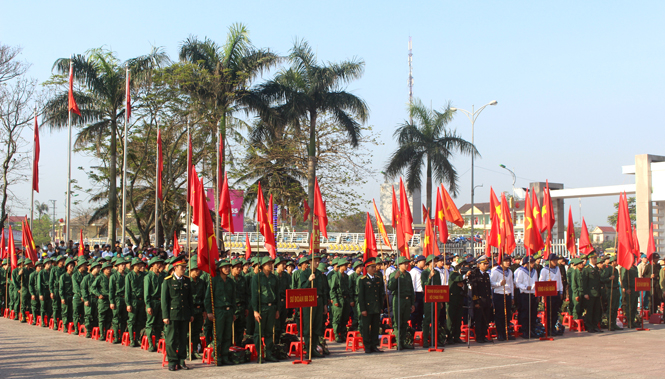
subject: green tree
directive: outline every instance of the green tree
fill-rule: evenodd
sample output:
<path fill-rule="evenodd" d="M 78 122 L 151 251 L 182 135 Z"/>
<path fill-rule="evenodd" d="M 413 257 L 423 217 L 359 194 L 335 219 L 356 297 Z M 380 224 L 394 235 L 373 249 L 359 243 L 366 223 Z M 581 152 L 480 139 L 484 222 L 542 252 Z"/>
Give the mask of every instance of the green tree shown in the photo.
<path fill-rule="evenodd" d="M 628 205 L 629 215 L 631 220 L 631 224 L 635 226 L 636 220 L 636 203 L 635 205 L 636 197 L 628 197 Z M 619 202 L 614 203 L 615 212 L 611 215 L 607 217 L 607 221 L 609 222 L 611 226 L 616 227 L 617 220 L 618 216 L 618 212 Z"/>
<path fill-rule="evenodd" d="M 308 203 L 313 205 L 314 195 L 314 184 L 317 166 L 317 119 L 326 113 L 339 125 L 344 129 L 352 146 L 358 146 L 361 135 L 361 126 L 368 118 L 368 107 L 361 98 L 346 91 L 344 87 L 352 81 L 360 78 L 364 71 L 364 61 L 356 59 L 335 63 L 319 63 L 314 52 L 306 41 L 296 41 L 289 54 L 290 67 L 279 72 L 274 79 L 262 84 L 258 90 L 261 98 L 267 103 L 278 107 L 286 121 L 292 123 L 296 129 L 300 129 L 301 122 L 306 124 L 309 139 L 307 149 L 307 158 Z"/>
<path fill-rule="evenodd" d="M 116 234 L 118 199 L 117 193 L 118 163 L 117 155 L 120 150 L 117 141 L 122 138 L 122 121 L 125 110 L 126 68 L 129 67 L 134 85 L 144 80 L 150 80 L 152 70 L 170 61 L 164 51 L 154 47 L 150 54 L 131 59 L 122 64 L 112 51 L 101 48 L 88 50 L 85 55 L 75 55 L 70 58 L 60 58 L 54 63 L 53 70 L 62 75 L 69 73 L 71 63 L 73 67 L 74 79 L 81 88 L 74 95 L 81 112 L 81 118 L 73 114 L 71 122 L 81 126 L 74 145 L 80 147 L 96 145 L 99 159 L 108 160 L 108 205 L 108 240 L 116 241 Z M 66 88 L 49 100 L 45 107 L 46 121 L 52 129 L 61 129 L 68 126 L 68 92 Z M 53 78 L 52 83 L 66 84 L 63 76 Z"/>
<path fill-rule="evenodd" d="M 440 112 L 426 107 L 419 99 L 410 104 L 408 110 L 413 122 L 403 122 L 393 134 L 398 143 L 398 148 L 391 156 L 385 170 L 387 176 L 392 179 L 406 170 L 406 186 L 409 193 L 422 188 L 422 169 L 425 165 L 426 173 L 426 205 L 428 209 L 432 209 L 432 180 L 447 184 L 451 193 L 456 196 L 458 192 L 458 174 L 451 162 L 454 153 L 479 155 L 474 145 L 463 139 L 454 131 L 445 128 L 452 119 L 454 113 L 451 109 L 450 103 Z"/>

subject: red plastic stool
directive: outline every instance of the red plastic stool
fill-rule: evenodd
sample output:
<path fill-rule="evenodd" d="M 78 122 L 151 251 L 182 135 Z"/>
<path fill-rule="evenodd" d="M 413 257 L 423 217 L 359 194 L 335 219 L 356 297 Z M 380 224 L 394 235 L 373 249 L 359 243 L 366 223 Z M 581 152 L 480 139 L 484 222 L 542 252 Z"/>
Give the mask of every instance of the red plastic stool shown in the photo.
<path fill-rule="evenodd" d="M 465 342 L 469 342 L 467 341 L 471 340 L 475 341 L 475 327 L 469 330 L 468 325 L 464 324 L 463 324 L 461 328 L 461 333 L 460 338 Z"/>
<path fill-rule="evenodd" d="M 142 339 L 141 345 L 141 349 L 146 350 L 150 349 L 149 348 L 149 337 L 144 335 Z M 154 343 L 154 335 L 153 338 L 153 345 Z"/>
<path fill-rule="evenodd" d="M 67 326 L 67 333 L 71 335 L 74 331 L 75 329 L 73 322 L 69 322 Z"/>
<path fill-rule="evenodd" d="M 62 320 L 61 319 L 58 323 L 58 326 L 57 331 L 63 331 L 64 333 L 64 325 Z"/>
<path fill-rule="evenodd" d="M 381 336 L 380 341 L 380 348 L 384 348 L 391 349 L 396 346 L 396 340 L 394 335 L 390 334 L 385 334 Z"/>
<path fill-rule="evenodd" d="M 491 325 L 489 326 L 488 326 L 486 338 L 489 339 L 497 338 L 498 336 L 498 334 L 497 329 L 495 325 Z"/>
<path fill-rule="evenodd" d="M 347 338 L 345 351 L 350 350 L 354 352 L 362 347 L 364 347 L 362 337 L 349 337 L 351 338 Z"/>
<path fill-rule="evenodd" d="M 572 325 L 572 320 L 573 320 L 572 316 L 566 313 L 563 317 L 562 324 L 570 329 Z"/>
<path fill-rule="evenodd" d="M 111 343 L 113 343 L 114 337 L 114 330 L 112 329 L 108 329 L 106 333 L 106 342 Z"/>
<path fill-rule="evenodd" d="M 32 324 L 34 320 L 33 321 L 34 317 L 32 314 L 28 314 L 27 318 L 27 322 L 28 324 Z M 648 311 L 647 312 L 648 314 Z"/>
<path fill-rule="evenodd" d="M 212 364 L 213 362 L 212 358 L 213 348 L 211 347 L 205 347 L 203 351 L 202 359 L 202 363 L 205 364 Z"/>
<path fill-rule="evenodd" d="M 206 338 L 207 337 L 200 337 L 200 342 L 202 349 L 205 349 L 207 347 Z"/>
<path fill-rule="evenodd" d="M 385 332 L 385 334 L 393 334 L 393 329 L 386 329 Z"/>
<path fill-rule="evenodd" d="M 249 350 L 251 355 L 250 360 L 254 360 L 258 359 L 258 354 L 256 348 L 254 344 L 247 344 L 246 346 L 245 344 L 245 348 Z"/>
<path fill-rule="evenodd" d="M 55 329 L 55 326 L 54 319 L 50 319 L 48 322 L 48 329 Z"/>
<path fill-rule="evenodd" d="M 392 326 L 392 322 L 390 318 L 385 318 L 382 320 L 382 324 L 385 325 L 387 325 Z"/>
<path fill-rule="evenodd" d="M 412 326 L 411 320 L 408 320 L 407 323 L 409 327 L 413 327 Z"/>
<path fill-rule="evenodd" d="M 41 316 L 37 316 L 36 322 L 36 326 L 41 326 Z"/>
<path fill-rule="evenodd" d="M 163 367 L 168 364 L 168 361 L 166 351 L 164 350 L 163 354 L 162 367 Z"/>
<path fill-rule="evenodd" d="M 83 337 L 87 334 L 87 330 L 85 326 L 86 325 L 79 325 L 78 330 L 79 332 L 79 336 Z"/>
<path fill-rule="evenodd" d="M 346 338 L 348 339 L 349 338 L 360 337 L 360 332 L 358 331 L 348 331 L 347 334 Z"/>
<path fill-rule="evenodd" d="M 581 319 L 575 319 L 574 321 L 573 319 L 570 329 L 570 331 L 576 331 L 580 332 L 585 331 L 584 321 Z"/>
<path fill-rule="evenodd" d="M 297 335 L 298 333 L 298 328 L 296 323 L 288 323 L 286 327 L 286 333 L 291 334 Z"/>
<path fill-rule="evenodd" d="M 159 339 L 157 347 L 157 351 L 158 353 L 162 353 L 165 352 L 165 339 Z"/>
<path fill-rule="evenodd" d="M 91 339 L 94 340 L 99 340 L 100 336 L 100 332 L 99 327 L 93 327 L 91 334 Z"/>
<path fill-rule="evenodd" d="M 644 319 L 649 319 L 650 315 L 650 314 L 649 310 L 641 310 L 640 312 L 640 316 Z M 29 323 L 31 322 L 29 321 L 28 321 Z"/>
<path fill-rule="evenodd" d="M 15 312 L 16 311 L 12 310 L 11 309 L 10 316 L 9 318 L 13 320 L 15 317 Z"/>
<path fill-rule="evenodd" d="M 325 330 L 324 337 L 325 339 L 331 342 L 333 342 L 335 341 L 335 337 L 334 332 L 332 328 L 328 328 Z"/>
<path fill-rule="evenodd" d="M 289 351 L 288 356 L 294 356 L 298 357 L 301 355 L 302 349 L 302 342 L 298 341 L 296 342 L 291 342 Z"/>
<path fill-rule="evenodd" d="M 5 308 L 3 313 L 3 317 L 6 318 L 8 318 L 10 310 L 8 309 L 10 308 Z"/>
<path fill-rule="evenodd" d="M 423 332 L 421 331 L 415 331 L 414 334 L 414 339 L 413 343 L 414 347 L 416 345 L 423 346 Z"/>
<path fill-rule="evenodd" d="M 121 342 L 122 346 L 129 346 L 130 344 L 130 339 L 129 332 L 124 332 L 122 336 L 122 340 Z"/>

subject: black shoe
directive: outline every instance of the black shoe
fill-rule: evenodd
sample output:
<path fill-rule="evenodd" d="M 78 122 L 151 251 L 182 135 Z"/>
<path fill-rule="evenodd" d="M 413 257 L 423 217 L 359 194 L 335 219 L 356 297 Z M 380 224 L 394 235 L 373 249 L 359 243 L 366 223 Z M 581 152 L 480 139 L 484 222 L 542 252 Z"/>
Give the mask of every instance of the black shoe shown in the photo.
<path fill-rule="evenodd" d="M 365 350 L 365 354 L 370 354 L 374 351 L 371 350 Z"/>
<path fill-rule="evenodd" d="M 506 338 L 502 336 L 499 336 L 495 339 L 498 341 L 505 341 L 506 339 Z"/>
<path fill-rule="evenodd" d="M 412 345 L 406 345 L 402 348 L 407 349 L 414 350 L 414 346 Z"/>
<path fill-rule="evenodd" d="M 154 346 L 153 347 L 149 347 L 148 352 L 156 352 L 157 350 Z"/>
<path fill-rule="evenodd" d="M 184 360 L 180 365 L 179 363 L 179 368 L 183 369 L 184 370 L 189 370 L 189 367 L 185 364 Z"/>
<path fill-rule="evenodd" d="M 168 368 L 169 371 L 175 371 L 178 369 L 176 368 L 178 367 L 169 365 Z"/>
<path fill-rule="evenodd" d="M 266 356 L 265 360 L 268 362 L 279 362 L 279 360 L 272 356 Z"/>
<path fill-rule="evenodd" d="M 481 339 L 476 339 L 476 343 L 483 343 L 490 342 L 486 339 L 485 338 Z"/>
<path fill-rule="evenodd" d="M 516 338 L 514 336 L 510 335 L 509 337 L 508 335 L 508 340 L 516 340 Z"/>
<path fill-rule="evenodd" d="M 596 330 L 594 329 L 590 329 L 586 331 L 589 333 L 596 333 Z"/>
<path fill-rule="evenodd" d="M 453 343 L 463 344 L 465 342 L 459 338 L 455 338 L 452 342 Z"/>
<path fill-rule="evenodd" d="M 380 353 L 381 353 L 385 352 L 379 349 L 374 347 L 374 348 L 371 349 L 371 352 Z"/>
<path fill-rule="evenodd" d="M 597 331 L 595 332 L 601 333 L 605 332 L 599 328 L 594 329 Z"/>

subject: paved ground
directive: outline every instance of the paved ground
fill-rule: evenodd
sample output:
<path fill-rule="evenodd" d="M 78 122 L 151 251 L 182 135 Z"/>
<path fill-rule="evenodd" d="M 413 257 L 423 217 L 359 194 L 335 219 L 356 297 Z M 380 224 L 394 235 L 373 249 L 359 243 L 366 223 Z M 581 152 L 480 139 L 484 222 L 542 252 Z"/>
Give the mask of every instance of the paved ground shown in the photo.
<path fill-rule="evenodd" d="M 0 378 L 116 377 L 121 378 L 141 376 L 145 378 L 154 376 L 203 378 L 214 377 L 243 378 L 359 378 L 378 377 L 386 379 L 395 378 L 460 378 L 486 374 L 492 377 L 536 377 L 633 378 L 662 377 L 664 371 L 660 365 L 662 357 L 660 346 L 665 338 L 665 325 L 648 325 L 652 330 L 639 332 L 634 330 L 599 334 L 569 333 L 552 341 L 523 340 L 481 345 L 472 342 L 470 350 L 465 346 L 450 346 L 442 353 L 431 353 L 419 348 L 413 351 L 366 355 L 360 352 L 344 352 L 342 344 L 331 343 L 332 356 L 316 360 L 308 366 L 293 365 L 290 361 L 260 365 L 254 363 L 229 367 L 214 367 L 195 361 L 190 365 L 191 370 L 172 373 L 161 367 L 161 354 L 151 353 L 142 350 L 85 339 L 0 318 Z"/>

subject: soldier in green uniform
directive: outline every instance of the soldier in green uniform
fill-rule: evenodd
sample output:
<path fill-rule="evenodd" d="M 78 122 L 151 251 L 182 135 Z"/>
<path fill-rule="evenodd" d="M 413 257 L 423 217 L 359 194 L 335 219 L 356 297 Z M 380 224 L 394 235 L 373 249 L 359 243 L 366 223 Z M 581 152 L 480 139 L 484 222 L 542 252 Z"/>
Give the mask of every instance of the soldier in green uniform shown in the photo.
<path fill-rule="evenodd" d="M 571 266 L 566 274 L 569 275 L 569 282 L 571 294 L 570 298 L 571 308 L 571 314 L 574 320 L 578 320 L 582 319 L 584 298 L 584 291 L 582 278 L 583 262 L 580 258 L 573 258 L 571 261 Z"/>
<path fill-rule="evenodd" d="M 7 267 L 7 260 L 5 257 L 0 264 L 0 315 L 4 315 L 4 309 L 8 306 L 6 297 L 7 287 L 7 274 L 8 276 Z M 0 253 L 4 254 L 4 251 L 0 251 Z"/>
<path fill-rule="evenodd" d="M 35 271 L 32 272 L 29 277 L 29 288 L 31 299 L 31 311 L 34 316 L 31 325 L 35 325 L 36 323 L 37 315 L 40 314 L 41 305 L 40 302 L 40 293 L 39 288 L 37 284 L 39 275 L 43 268 L 44 262 L 39 260 L 35 265 Z"/>
<path fill-rule="evenodd" d="M 315 357 L 324 357 L 321 353 L 317 351 L 316 347 L 320 342 L 320 340 L 323 336 L 323 330 L 326 317 L 329 292 L 327 278 L 320 270 L 316 269 L 319 265 L 320 260 L 320 256 L 314 255 L 311 260 L 311 266 L 304 270 L 300 275 L 299 282 L 300 280 L 299 288 L 317 288 L 317 307 L 303 308 L 303 334 L 304 342 L 303 347 L 305 352 L 309 348 L 310 341 L 312 342 L 311 351 L 311 355 Z M 311 323 L 310 327 L 310 312 L 312 312 Z M 311 339 L 310 336 L 310 328 L 311 330 Z"/>
<path fill-rule="evenodd" d="M 45 320 L 52 315 L 52 311 L 50 293 L 48 284 L 50 275 L 50 271 L 52 266 L 52 258 L 46 258 L 43 262 L 43 269 L 39 273 L 36 279 L 37 282 L 36 285 L 39 296 L 40 306 L 40 312 L 42 323 L 42 327 L 46 328 L 49 324 Z"/>
<path fill-rule="evenodd" d="M 462 263 L 462 259 L 459 258 L 453 272 L 450 273 L 449 280 L 449 301 L 447 305 L 447 327 L 450 332 L 447 342 L 452 344 L 463 343 L 460 337 L 461 335 L 461 327 L 463 308 L 463 304 L 467 291 L 467 289 L 464 277 L 461 273 Z"/>
<path fill-rule="evenodd" d="M 59 296 L 59 292 L 58 288 L 60 276 L 64 274 L 65 270 L 64 267 L 67 256 L 61 255 L 55 259 L 56 264 L 51 268 L 49 278 L 49 285 L 50 297 L 52 301 L 52 309 L 53 313 L 51 318 L 56 326 L 61 318 L 61 300 Z"/>
<path fill-rule="evenodd" d="M 192 313 L 193 320 L 191 324 L 191 329 L 190 342 L 193 350 L 190 353 L 191 359 L 198 359 L 202 357 L 197 353 L 196 348 L 200 342 L 200 337 L 203 325 L 203 320 L 207 318 L 204 301 L 206 291 L 207 287 L 207 283 L 201 278 L 201 270 L 199 269 L 195 260 L 189 260 L 189 276 L 191 284 L 192 304 Z"/>
<path fill-rule="evenodd" d="M 97 297 L 97 305 L 98 325 L 100 333 L 100 341 L 105 341 L 106 337 L 106 332 L 111 328 L 112 322 L 112 311 L 110 308 L 109 289 L 111 273 L 113 266 L 111 263 L 105 263 L 101 268 L 101 274 L 96 277 L 90 288 L 93 295 Z"/>
<path fill-rule="evenodd" d="M 236 259 L 231 262 L 232 266 L 231 271 L 232 278 L 235 282 L 235 301 L 236 305 L 235 312 L 235 318 L 232 331 L 233 337 L 233 344 L 240 347 L 243 340 L 245 327 L 247 322 L 246 319 L 248 315 L 249 289 L 245 277 L 242 275 L 243 263 L 240 259 Z"/>
<path fill-rule="evenodd" d="M 252 277 L 250 291 L 250 295 L 254 321 L 256 321 L 254 339 L 254 343 L 261 356 L 260 348 L 262 339 L 265 341 L 265 361 L 270 362 L 275 362 L 279 361 L 273 355 L 274 346 L 273 339 L 273 329 L 276 321 L 279 317 L 278 303 L 279 299 L 279 285 L 277 277 L 273 273 L 273 266 L 274 260 L 269 257 L 262 257 L 260 268 L 261 271 Z M 263 359 L 259 359 L 259 363 L 263 363 Z"/>
<path fill-rule="evenodd" d="M 344 258 L 339 258 L 332 261 L 339 269 L 330 273 L 330 278 L 329 282 L 330 288 L 330 296 L 332 303 L 332 324 L 336 342 L 341 343 L 345 342 L 347 330 L 347 325 L 351 311 L 351 307 L 355 305 L 354 301 L 351 297 L 349 278 L 345 272 L 348 264 Z M 372 264 L 376 265 L 376 261 Z M 376 270 L 376 266 L 373 268 Z"/>
<path fill-rule="evenodd" d="M 621 291 L 620 293 L 619 276 L 616 268 L 617 264 L 616 260 L 616 256 L 612 256 L 609 260 L 607 267 L 601 272 L 601 280 L 605 286 L 606 297 L 608 301 L 609 312 L 608 328 L 610 330 L 624 330 L 618 326 L 616 323 L 617 315 L 620 303 Z"/>
<path fill-rule="evenodd" d="M 423 347 L 427 348 L 435 343 L 436 337 L 432 338 L 431 330 L 435 327 L 434 322 L 432 322 L 434 315 L 434 310 L 433 303 L 426 302 L 424 305 L 424 318 L 422 326 L 423 336 Z M 441 285 L 441 275 L 434 268 L 434 255 L 429 255 L 426 259 L 427 268 L 421 273 L 421 284 L 424 292 L 425 286 L 434 285 Z M 445 312 L 445 303 L 435 303 L 438 308 L 437 312 Z M 437 325 L 437 329 L 433 333 L 439 333 L 443 325 Z M 443 345 L 445 341 L 440 339 L 438 342 Z"/>
<path fill-rule="evenodd" d="M 359 277 L 356 288 L 359 314 L 362 319 L 362 328 L 361 332 L 365 353 L 380 353 L 384 352 L 378 348 L 379 342 L 380 316 L 385 295 L 384 283 L 379 274 L 377 273 L 375 260 L 371 258 L 364 263 L 368 274 Z"/>
<path fill-rule="evenodd" d="M 601 316 L 600 294 L 601 288 L 600 273 L 597 264 L 597 258 L 596 253 L 592 252 L 587 255 L 590 264 L 583 269 L 582 274 L 582 279 L 584 299 L 584 308 L 586 312 L 585 321 L 585 328 L 590 333 L 599 332 L 603 332 L 599 327 L 602 315 Z"/>
<path fill-rule="evenodd" d="M 20 310 L 22 315 L 21 322 L 23 323 L 27 322 L 27 314 L 31 309 L 31 296 L 29 288 L 29 278 L 31 274 L 34 270 L 32 267 L 33 263 L 31 259 L 27 258 L 24 258 L 23 263 L 23 267 L 19 271 L 18 275 L 20 283 L 16 285 L 20 292 Z"/>
<path fill-rule="evenodd" d="M 91 338 L 92 328 L 98 325 L 97 297 L 92 292 L 91 288 L 99 273 L 102 266 L 102 262 L 96 261 L 91 264 L 90 269 L 90 274 L 85 276 L 82 281 L 80 286 L 81 292 L 81 296 L 84 306 L 86 338 Z"/>
<path fill-rule="evenodd" d="M 69 322 L 72 322 L 73 315 L 72 302 L 74 296 L 72 278 L 73 272 L 77 262 L 71 258 L 66 258 L 65 267 L 66 272 L 60 276 L 58 287 L 61 304 L 61 309 L 63 325 L 63 332 L 67 334 Z"/>
<path fill-rule="evenodd" d="M 278 257 L 275 261 L 275 272 L 274 274 L 278 282 L 278 302 L 277 310 L 279 317 L 275 322 L 275 332 L 273 338 L 275 341 L 279 342 L 281 335 L 286 332 L 286 319 L 287 315 L 286 302 L 286 291 L 291 287 L 291 279 L 285 270 L 287 261 Z"/>
<path fill-rule="evenodd" d="M 252 270 L 248 272 L 245 276 L 246 282 L 246 288 L 249 289 L 251 288 L 251 278 L 255 275 L 260 272 L 260 259 L 262 258 L 256 257 L 252 257 L 251 260 L 252 266 Z M 246 333 L 249 337 L 254 335 L 255 322 L 253 317 L 249 316 L 246 320 Z M 250 301 L 248 305 L 248 314 L 253 316 L 253 311 L 252 306 Z"/>
<path fill-rule="evenodd" d="M 144 301 L 144 274 L 141 269 L 146 265 L 142 260 L 135 258 L 131 261 L 129 273 L 125 275 L 125 300 L 128 319 L 127 323 L 130 340 L 130 347 L 136 347 L 140 346 L 139 340 L 141 331 L 145 327 L 146 321 L 146 309 Z"/>
<path fill-rule="evenodd" d="M 152 352 L 156 352 L 156 344 L 161 337 L 163 326 L 161 299 L 161 292 L 162 284 L 161 273 L 163 264 L 163 260 L 157 257 L 153 257 L 148 263 L 149 272 L 144 277 L 144 300 L 146 308 L 147 318 L 145 333 L 148 337 L 149 343 L 149 347 L 148 351 Z"/>
<path fill-rule="evenodd" d="M 113 316 L 113 328 L 115 331 L 115 339 L 112 343 L 117 344 L 121 342 L 122 335 L 127 327 L 127 320 L 128 316 L 127 311 L 127 306 L 125 300 L 125 270 L 127 262 L 122 257 L 117 257 L 114 264 L 116 272 L 111 275 L 109 283 L 109 294 L 110 306 Z"/>
<path fill-rule="evenodd" d="M 187 263 L 182 259 L 173 262 L 174 269 L 173 274 L 165 277 L 162 283 L 161 294 L 161 312 L 165 326 L 165 345 L 168 362 L 169 371 L 174 371 L 178 369 L 188 370 L 186 363 L 188 347 L 188 337 L 189 323 L 193 321 L 192 312 L 192 296 L 190 279 L 185 275 L 186 271 Z"/>
<path fill-rule="evenodd" d="M 18 320 L 18 312 L 17 307 L 19 295 L 15 282 L 18 282 L 18 274 L 19 268 L 22 264 L 23 259 L 18 257 L 17 262 L 17 266 L 12 270 L 8 268 L 9 274 L 8 280 L 9 292 L 9 309 L 15 313 L 13 320 Z"/>
<path fill-rule="evenodd" d="M 84 303 L 82 295 L 81 286 L 83 279 L 87 276 L 88 262 L 83 256 L 78 257 L 76 269 L 72 276 L 72 280 L 74 296 L 72 301 L 73 317 L 73 321 L 75 328 L 73 334 L 78 336 L 78 326 L 84 323 L 85 312 L 84 309 Z"/>
<path fill-rule="evenodd" d="M 633 264 L 628 271 L 622 267 L 620 271 L 620 275 L 622 291 L 622 310 L 627 318 L 627 327 L 632 329 L 636 324 L 639 318 L 639 315 L 637 307 L 637 303 L 639 295 L 635 290 L 635 280 L 638 276 L 638 271 L 635 265 Z"/>
<path fill-rule="evenodd" d="M 393 298 L 393 307 L 396 319 L 394 323 L 395 327 L 394 332 L 397 336 L 399 350 L 404 349 L 413 349 L 413 345 L 405 343 L 407 326 L 411 313 L 415 311 L 414 300 L 415 296 L 412 279 L 407 269 L 410 263 L 408 259 L 404 257 L 399 257 L 397 261 L 398 269 L 391 273 L 388 283 L 388 289 L 395 294 Z"/>
<path fill-rule="evenodd" d="M 218 271 L 218 275 L 210 278 L 211 284 L 206 287 L 205 302 L 205 308 L 208 319 L 212 322 L 214 318 L 215 339 L 216 345 L 214 347 L 216 366 L 229 365 L 234 365 L 229 359 L 229 349 L 232 343 L 233 324 L 235 317 L 236 298 L 235 289 L 235 281 L 229 277 L 231 269 L 231 262 L 224 259 L 217 264 Z M 212 288 L 212 300 L 211 297 L 211 286 Z M 214 303 L 214 313 L 213 310 L 213 301 Z"/>

